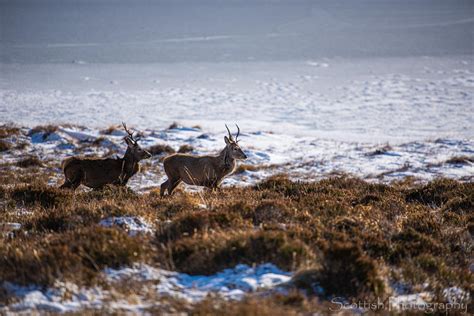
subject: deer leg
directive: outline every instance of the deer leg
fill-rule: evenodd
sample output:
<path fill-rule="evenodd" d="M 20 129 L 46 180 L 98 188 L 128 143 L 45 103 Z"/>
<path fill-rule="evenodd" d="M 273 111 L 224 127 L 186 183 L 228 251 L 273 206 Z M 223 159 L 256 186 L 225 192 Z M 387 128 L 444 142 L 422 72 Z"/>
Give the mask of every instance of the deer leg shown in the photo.
<path fill-rule="evenodd" d="M 160 189 L 160 197 L 162 198 L 164 196 L 165 192 L 167 189 L 169 184 L 169 180 L 167 179 L 166 181 L 161 184 Z"/>
<path fill-rule="evenodd" d="M 74 177 L 71 179 L 66 176 L 64 184 L 60 186 L 60 189 L 66 189 L 70 188 L 73 190 L 74 190 L 81 184 L 82 178 L 82 173 L 80 173 L 80 174 L 75 177 Z"/>
<path fill-rule="evenodd" d="M 177 179 L 173 180 L 170 180 L 170 181 L 168 185 L 168 195 L 171 195 L 174 189 L 180 184 L 181 180 L 182 179 Z"/>
<path fill-rule="evenodd" d="M 72 184 L 69 180 L 69 179 L 66 178 L 64 183 L 58 188 L 63 189 L 71 188 Z"/>

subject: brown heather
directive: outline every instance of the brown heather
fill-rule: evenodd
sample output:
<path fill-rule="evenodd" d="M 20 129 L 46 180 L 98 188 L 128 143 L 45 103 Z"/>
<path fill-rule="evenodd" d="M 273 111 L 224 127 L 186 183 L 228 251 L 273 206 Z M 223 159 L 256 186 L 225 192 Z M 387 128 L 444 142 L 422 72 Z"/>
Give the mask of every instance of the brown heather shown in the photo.
<path fill-rule="evenodd" d="M 10 238 L 2 237 L 0 244 L 0 279 L 16 283 L 50 285 L 57 279 L 73 281 L 80 284 L 101 283 L 100 272 L 104 267 L 119 267 L 141 262 L 192 274 L 211 274 L 240 263 L 255 264 L 270 262 L 287 271 L 298 271 L 286 296 L 275 294 L 265 297 L 252 297 L 240 302 L 225 302 L 214 297 L 194 305 L 170 304 L 170 312 L 185 312 L 197 315 L 221 314 L 234 315 L 288 315 L 327 310 L 329 296 L 340 296 L 352 299 L 387 297 L 391 292 L 387 280 L 404 282 L 416 289 L 426 282 L 430 284 L 428 290 L 437 293 L 449 286 L 458 286 L 467 291 L 473 291 L 474 278 L 469 269 L 474 227 L 474 183 L 464 183 L 442 178 L 425 184 L 415 184 L 409 180 L 388 185 L 371 183 L 348 177 L 337 177 L 309 183 L 294 182 L 283 176 L 272 177 L 253 187 L 239 188 L 224 188 L 219 192 L 189 193 L 179 191 L 173 196 L 161 199 L 156 189 L 144 194 L 137 194 L 126 188 L 108 187 L 100 191 L 63 191 L 47 186 L 48 174 L 28 175 L 35 170 L 20 169 L 13 171 L 3 168 L 1 178 L 6 180 L 0 188 L 0 222 L 19 222 L 23 227 Z M 98 227 L 97 223 L 103 218 L 123 215 L 140 216 L 156 226 L 155 235 L 130 237 L 119 229 Z M 0 292 L 0 300 L 7 301 L 7 294 Z M 318 284 L 325 292 L 318 292 Z M 19 210 L 29 211 L 22 215 Z"/>
<path fill-rule="evenodd" d="M 5 125 L 0 125 L 0 138 L 5 138 L 13 136 L 19 135 L 21 131 L 20 128 L 10 124 L 3 124 Z"/>

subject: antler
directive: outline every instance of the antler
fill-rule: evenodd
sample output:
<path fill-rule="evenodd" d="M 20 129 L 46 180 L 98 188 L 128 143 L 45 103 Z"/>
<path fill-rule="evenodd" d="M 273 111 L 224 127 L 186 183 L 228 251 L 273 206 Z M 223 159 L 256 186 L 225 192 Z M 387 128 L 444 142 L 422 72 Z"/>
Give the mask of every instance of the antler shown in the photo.
<path fill-rule="evenodd" d="M 237 128 L 237 134 L 235 138 L 235 142 L 238 142 L 238 138 L 240 134 L 240 129 L 238 125 L 236 124 L 235 124 Z"/>
<path fill-rule="evenodd" d="M 233 141 L 234 140 L 230 131 L 227 125 L 225 123 L 225 126 L 228 132 L 229 138 L 229 139 Z"/>
<path fill-rule="evenodd" d="M 134 139 L 133 136 L 133 132 L 130 132 L 127 128 L 126 124 L 123 121 L 122 124 L 125 130 L 129 136 L 128 136 L 130 140 L 134 142 L 136 145 L 137 141 L 137 140 Z"/>

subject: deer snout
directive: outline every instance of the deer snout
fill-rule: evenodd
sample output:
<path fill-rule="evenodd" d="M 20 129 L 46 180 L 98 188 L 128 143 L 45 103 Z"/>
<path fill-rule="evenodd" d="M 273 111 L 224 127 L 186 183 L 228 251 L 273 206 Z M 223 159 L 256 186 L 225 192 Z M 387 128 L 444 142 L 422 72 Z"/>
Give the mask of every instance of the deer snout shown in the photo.
<path fill-rule="evenodd" d="M 152 157 L 151 153 L 145 150 L 144 151 L 144 159 L 148 159 Z"/>
<path fill-rule="evenodd" d="M 248 158 L 246 154 L 243 152 L 242 153 L 242 158 L 240 159 L 244 160 Z"/>

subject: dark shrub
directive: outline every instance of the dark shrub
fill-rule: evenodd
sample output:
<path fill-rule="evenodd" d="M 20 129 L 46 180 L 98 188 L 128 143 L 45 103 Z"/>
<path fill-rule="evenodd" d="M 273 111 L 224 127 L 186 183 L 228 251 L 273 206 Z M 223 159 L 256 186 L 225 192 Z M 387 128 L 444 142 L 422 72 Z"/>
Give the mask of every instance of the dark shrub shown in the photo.
<path fill-rule="evenodd" d="M 274 223 L 285 222 L 288 214 L 288 210 L 285 204 L 275 201 L 266 201 L 259 204 L 255 210 L 253 218 L 254 225 L 259 225 L 263 223 Z"/>
<path fill-rule="evenodd" d="M 43 167 L 43 163 L 42 162 L 38 157 L 34 156 L 30 156 L 17 161 L 16 165 L 19 167 L 23 168 L 34 167 Z"/>
<path fill-rule="evenodd" d="M 433 207 L 439 207 L 448 202 L 449 199 L 457 197 L 469 196 L 474 194 L 474 183 L 462 183 L 454 180 L 446 179 L 438 179 L 440 180 L 435 180 L 427 184 L 407 191 L 406 194 L 406 200 L 409 202 L 418 202 Z"/>
<path fill-rule="evenodd" d="M 27 134 L 27 136 L 31 136 L 30 137 L 37 133 L 43 133 L 42 138 L 43 140 L 47 139 L 50 135 L 54 133 L 58 130 L 58 126 L 52 125 L 46 125 L 44 126 L 37 126 L 31 129 Z"/>
<path fill-rule="evenodd" d="M 12 189 L 11 194 L 11 198 L 20 203 L 27 205 L 31 205 L 38 204 L 46 208 L 55 207 L 60 203 L 65 201 L 67 196 L 71 194 L 70 193 L 56 188 L 45 185 L 28 185 L 24 186 L 18 186 Z"/>
<path fill-rule="evenodd" d="M 378 268 L 375 261 L 364 254 L 358 245 L 351 243 L 343 243 L 337 242 L 330 245 L 324 252 L 324 258 L 320 275 L 320 283 L 326 295 L 331 295 L 349 297 L 363 297 L 371 294 L 376 296 L 384 294 L 384 284 L 378 273 Z"/>
<path fill-rule="evenodd" d="M 175 150 L 171 147 L 169 145 L 165 145 L 160 144 L 152 146 L 148 148 L 147 147 L 147 151 L 154 156 L 157 155 L 166 154 L 170 154 L 175 153 Z"/>
<path fill-rule="evenodd" d="M 12 146 L 9 142 L 2 140 L 0 140 L 0 152 L 2 152 L 10 150 Z"/>
<path fill-rule="evenodd" d="M 89 227 L 75 231 L 56 235 L 46 236 L 42 238 L 17 240 L 10 243 L 0 244 L 0 279 L 22 285 L 38 284 L 43 285 L 52 285 L 56 279 L 68 279 L 81 284 L 89 282 L 94 279 L 101 270 L 106 267 L 116 268 L 132 264 L 138 260 L 144 260 L 146 254 L 149 250 L 141 239 L 134 237 L 130 237 L 125 233 L 119 230 L 99 227 Z"/>
<path fill-rule="evenodd" d="M 446 163 L 451 164 L 467 164 L 474 163 L 474 156 L 470 157 L 466 156 L 456 156 L 447 160 Z"/>
<path fill-rule="evenodd" d="M 203 274 L 207 275 L 215 273 L 224 269 L 233 267 L 239 263 L 252 265 L 269 262 L 273 263 L 283 269 L 289 271 L 294 270 L 305 263 L 308 259 L 313 257 L 313 255 L 306 245 L 298 240 L 290 239 L 280 232 L 262 231 L 264 232 L 251 233 L 247 232 L 239 233 L 227 238 L 225 233 L 212 236 L 208 238 L 182 238 L 172 245 L 173 262 L 178 270 L 186 273 L 195 274 Z"/>
<path fill-rule="evenodd" d="M 193 151 L 195 149 L 191 146 L 186 144 L 179 147 L 181 148 L 178 149 L 178 153 L 188 153 Z"/>
<path fill-rule="evenodd" d="M 244 222 L 240 216 L 236 213 L 220 211 L 215 212 L 209 211 L 203 211 L 199 212 L 195 211 L 190 213 L 181 214 L 170 223 L 162 224 L 157 234 L 158 239 L 161 241 L 175 240 L 185 236 L 191 236 L 196 233 L 206 231 L 210 229 L 214 230 L 232 228 L 236 229 L 245 226 Z"/>
<path fill-rule="evenodd" d="M 0 138 L 4 138 L 20 134 L 20 129 L 17 127 L 10 125 L 1 125 L 0 128 Z"/>

